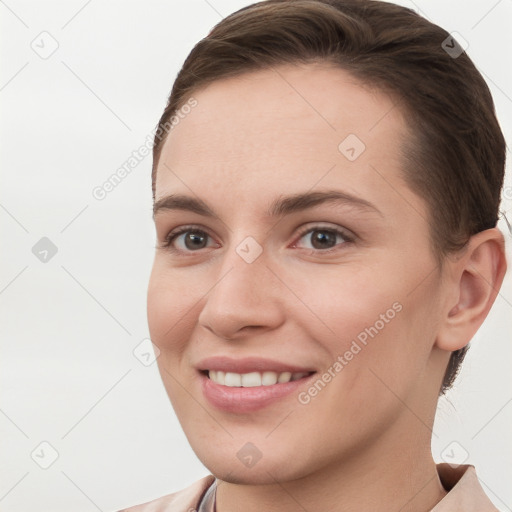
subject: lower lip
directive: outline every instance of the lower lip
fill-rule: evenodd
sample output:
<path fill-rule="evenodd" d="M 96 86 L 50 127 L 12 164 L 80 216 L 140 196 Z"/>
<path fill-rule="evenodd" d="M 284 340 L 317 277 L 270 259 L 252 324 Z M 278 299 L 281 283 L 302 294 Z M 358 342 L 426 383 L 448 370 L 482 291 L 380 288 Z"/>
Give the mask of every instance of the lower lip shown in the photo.
<path fill-rule="evenodd" d="M 261 409 L 291 394 L 311 379 L 315 374 L 293 381 L 266 386 L 244 387 L 232 387 L 226 386 L 216 383 L 202 373 L 200 375 L 202 388 L 204 395 L 209 402 L 217 408 L 226 412 L 239 413 L 253 412 Z"/>

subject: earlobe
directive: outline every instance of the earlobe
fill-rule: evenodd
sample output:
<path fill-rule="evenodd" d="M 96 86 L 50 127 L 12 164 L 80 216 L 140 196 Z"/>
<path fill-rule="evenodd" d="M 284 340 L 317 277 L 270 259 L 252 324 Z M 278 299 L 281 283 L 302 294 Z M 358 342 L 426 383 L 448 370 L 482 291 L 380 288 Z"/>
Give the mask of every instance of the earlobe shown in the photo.
<path fill-rule="evenodd" d="M 471 238 L 461 257 L 454 261 L 448 263 L 452 268 L 453 283 L 452 296 L 456 297 L 455 303 L 448 304 L 446 315 L 442 320 L 436 341 L 436 346 L 444 350 L 453 351 L 458 350 L 467 345 L 483 322 L 495 300 L 503 281 L 507 266 L 505 254 L 504 238 L 498 228 L 493 228 L 478 233 Z"/>

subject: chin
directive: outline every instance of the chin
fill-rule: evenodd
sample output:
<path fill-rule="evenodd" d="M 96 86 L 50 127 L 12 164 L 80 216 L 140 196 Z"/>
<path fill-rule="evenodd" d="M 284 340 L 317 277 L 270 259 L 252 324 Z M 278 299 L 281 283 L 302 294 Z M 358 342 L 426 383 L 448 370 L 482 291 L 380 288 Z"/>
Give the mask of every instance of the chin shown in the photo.
<path fill-rule="evenodd" d="M 221 463 L 220 468 L 216 466 L 211 468 L 208 468 L 213 475 L 223 481 L 234 484 L 247 485 L 272 485 L 278 482 L 283 482 L 297 479 L 299 477 L 291 475 L 288 471 L 284 474 L 280 469 L 269 469 L 263 466 L 259 468 L 230 468 Z M 214 469 L 220 469 L 217 471 Z"/>
<path fill-rule="evenodd" d="M 275 452 L 271 457 L 262 455 L 260 459 L 254 462 L 252 466 L 246 465 L 236 457 L 232 458 L 231 454 L 224 452 L 214 454 L 210 453 L 205 457 L 200 453 L 196 453 L 203 464 L 215 477 L 227 482 L 235 484 L 252 485 L 261 485 L 272 484 L 299 479 L 305 476 L 308 472 L 309 465 L 305 460 L 303 465 L 300 460 L 294 459 L 294 465 L 289 464 L 293 459 L 292 455 L 284 457 Z M 286 464 L 282 463 L 287 460 Z M 248 461 L 247 464 L 252 463 Z"/>

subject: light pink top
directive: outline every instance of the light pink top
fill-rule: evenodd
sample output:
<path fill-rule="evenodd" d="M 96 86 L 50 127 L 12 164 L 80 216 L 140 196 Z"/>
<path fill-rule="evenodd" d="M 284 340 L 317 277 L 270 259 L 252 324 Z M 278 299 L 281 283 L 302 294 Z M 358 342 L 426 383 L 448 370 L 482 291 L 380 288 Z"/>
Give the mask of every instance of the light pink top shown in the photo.
<path fill-rule="evenodd" d="M 446 463 L 441 463 L 436 465 L 439 477 L 443 486 L 448 493 L 430 512 L 499 512 L 486 495 L 477 477 L 475 467 L 469 464 L 452 467 Z M 215 478 L 212 474 L 197 481 L 188 487 L 174 493 L 166 495 L 146 503 L 124 509 L 117 512 L 215 512 L 214 500 L 215 496 Z"/>

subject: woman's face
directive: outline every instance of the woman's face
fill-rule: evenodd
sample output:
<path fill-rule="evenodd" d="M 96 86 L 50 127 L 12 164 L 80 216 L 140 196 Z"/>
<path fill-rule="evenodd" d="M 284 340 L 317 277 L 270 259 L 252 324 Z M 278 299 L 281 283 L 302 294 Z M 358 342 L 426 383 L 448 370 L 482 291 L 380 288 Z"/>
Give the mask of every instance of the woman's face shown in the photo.
<path fill-rule="evenodd" d="M 438 390 L 450 354 L 435 347 L 441 309 L 447 308 L 442 276 L 430 248 L 426 204 L 402 181 L 400 142 L 408 134 L 400 111 L 387 96 L 364 87 L 346 72 L 326 65 L 311 64 L 297 67 L 287 65 L 216 82 L 196 92 L 194 106 L 186 110 L 168 136 L 159 161 L 156 183 L 156 214 L 157 247 L 148 292 L 148 317 L 151 339 L 160 351 L 158 363 L 163 382 L 190 444 L 205 466 L 216 476 L 229 481 L 261 483 L 296 479 L 351 460 L 353 453 L 361 460 L 377 452 L 383 460 L 406 443 L 413 450 L 428 450 Z M 186 232 L 176 235 L 166 248 L 166 238 L 183 228 Z"/>

